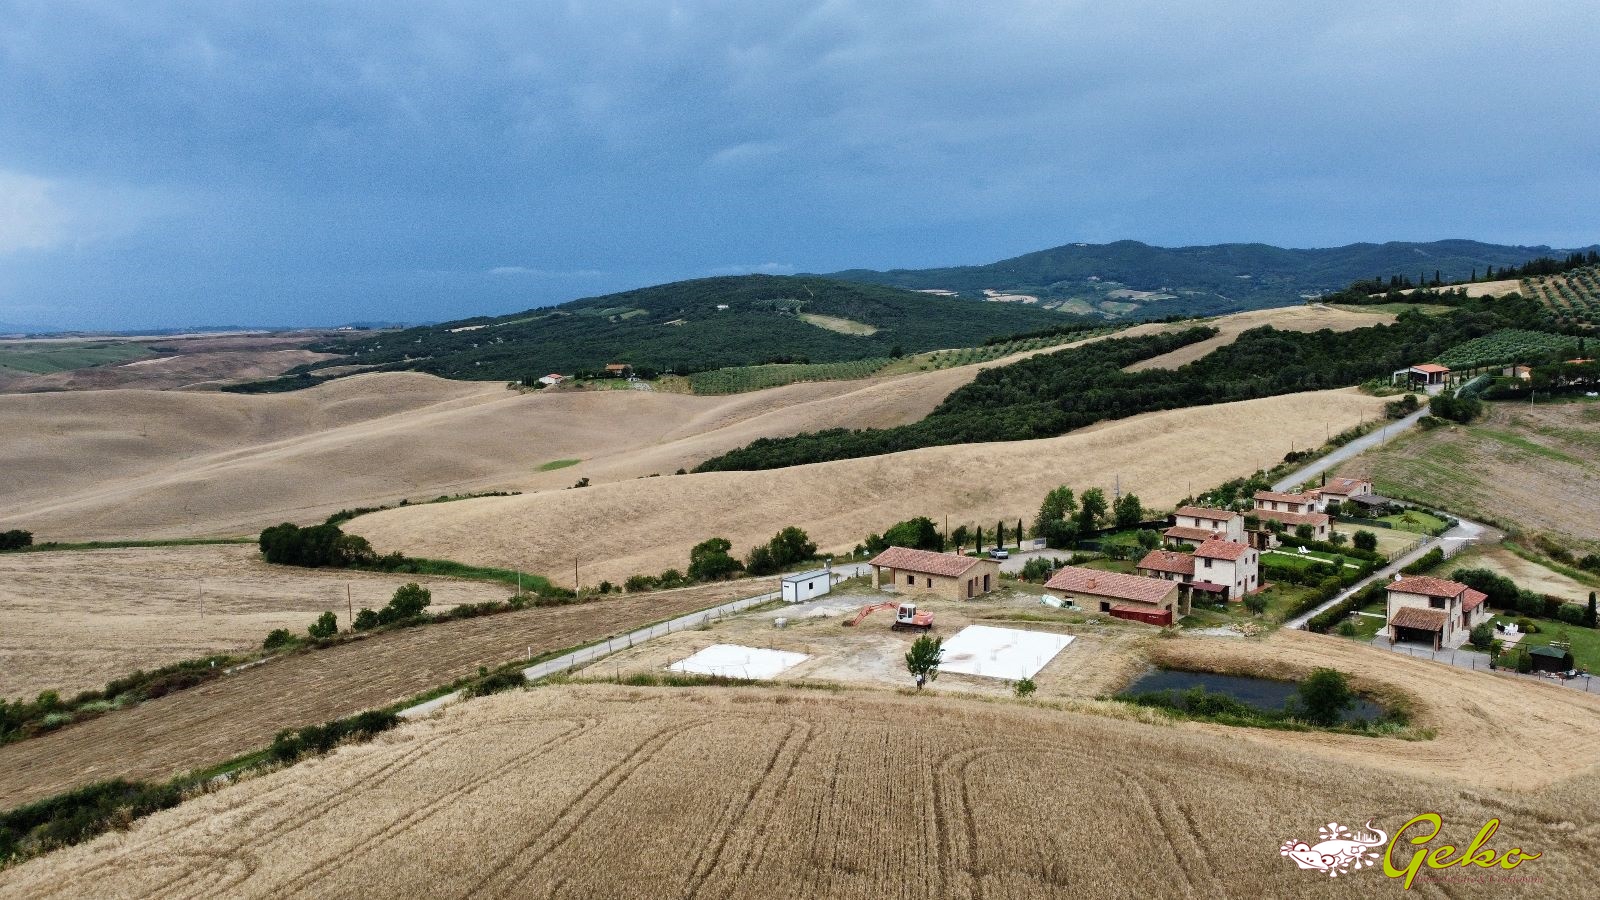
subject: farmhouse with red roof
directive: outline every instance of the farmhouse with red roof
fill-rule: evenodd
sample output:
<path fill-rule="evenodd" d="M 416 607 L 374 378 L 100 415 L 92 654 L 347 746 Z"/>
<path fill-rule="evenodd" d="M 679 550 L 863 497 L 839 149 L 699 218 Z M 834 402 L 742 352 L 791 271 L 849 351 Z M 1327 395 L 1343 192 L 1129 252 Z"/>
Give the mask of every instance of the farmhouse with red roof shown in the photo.
<path fill-rule="evenodd" d="M 1189 605 L 1177 582 L 1129 574 L 1067 566 L 1058 570 L 1046 584 L 1047 588 L 1063 593 L 1085 610 L 1108 613 L 1114 617 L 1166 626 L 1189 613 Z"/>
<path fill-rule="evenodd" d="M 874 589 L 887 588 L 907 593 L 916 592 L 934 593 L 947 599 L 964 600 L 988 593 L 999 585 L 999 564 L 991 559 L 900 547 L 890 547 L 869 561 L 872 571 Z"/>
<path fill-rule="evenodd" d="M 1391 644 L 1402 641 L 1422 643 L 1436 650 L 1457 648 L 1466 641 L 1472 628 L 1489 619 L 1486 595 L 1458 582 L 1427 576 L 1409 576 L 1388 584 L 1388 636 Z"/>

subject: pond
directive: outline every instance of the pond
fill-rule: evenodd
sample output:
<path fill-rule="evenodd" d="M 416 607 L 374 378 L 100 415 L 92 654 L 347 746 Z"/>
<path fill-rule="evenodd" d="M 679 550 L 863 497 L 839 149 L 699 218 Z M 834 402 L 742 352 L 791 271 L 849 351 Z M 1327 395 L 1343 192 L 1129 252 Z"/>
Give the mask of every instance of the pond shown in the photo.
<path fill-rule="evenodd" d="M 1175 695 L 1199 686 L 1210 693 L 1223 695 L 1263 712 L 1282 713 L 1288 702 L 1297 692 L 1297 683 L 1247 676 L 1160 669 L 1153 669 L 1130 684 L 1123 692 L 1123 696 L 1172 691 Z M 1384 717 L 1385 711 L 1380 705 L 1363 698 L 1357 698 L 1356 703 L 1341 716 L 1343 723 L 1360 720 L 1376 721 Z"/>

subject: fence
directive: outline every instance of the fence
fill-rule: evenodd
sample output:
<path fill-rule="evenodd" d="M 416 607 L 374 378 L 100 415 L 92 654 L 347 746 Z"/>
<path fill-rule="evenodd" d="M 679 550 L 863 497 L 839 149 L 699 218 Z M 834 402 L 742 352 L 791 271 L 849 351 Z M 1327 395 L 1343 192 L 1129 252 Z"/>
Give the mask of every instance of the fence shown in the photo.
<path fill-rule="evenodd" d="M 1461 668 L 1482 671 L 1492 671 L 1513 677 L 1547 683 L 1553 683 L 1571 689 L 1600 695 L 1600 687 L 1590 675 L 1585 674 L 1569 679 L 1554 678 L 1547 675 L 1515 672 L 1506 668 L 1493 666 L 1485 653 L 1477 651 L 1444 649 L 1436 651 L 1423 647 L 1415 647 L 1396 644 L 1386 648 L 1393 652 L 1402 653 L 1413 657 L 1433 660 Z"/>

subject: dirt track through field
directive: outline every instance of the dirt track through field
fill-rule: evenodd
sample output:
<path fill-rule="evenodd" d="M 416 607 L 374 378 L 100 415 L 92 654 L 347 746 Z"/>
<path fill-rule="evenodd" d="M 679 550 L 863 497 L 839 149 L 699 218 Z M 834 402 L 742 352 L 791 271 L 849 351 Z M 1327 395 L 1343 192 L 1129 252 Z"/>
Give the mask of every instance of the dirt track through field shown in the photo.
<path fill-rule="evenodd" d="M 291 656 L 194 688 L 38 737 L 0 747 L 0 809 L 6 809 L 89 782 L 116 777 L 157 779 L 213 764 L 267 746 L 279 729 L 321 722 L 392 703 L 475 672 L 479 666 L 493 666 L 524 656 L 530 646 L 534 655 L 598 640 L 651 622 L 772 589 L 770 580 L 748 580 L 560 607 L 532 609 L 387 633 L 334 648 Z"/>
<path fill-rule="evenodd" d="M 1330 820 L 1357 828 L 1368 818 L 1390 835 L 1418 811 L 1438 811 L 1451 844 L 1462 847 L 1490 817 L 1503 819 L 1495 847 L 1521 846 L 1544 855 L 1513 874 L 1535 877 L 1538 896 L 1584 896 L 1600 872 L 1591 849 L 1596 817 L 1592 771 L 1544 797 L 1492 782 L 1474 785 L 1396 774 L 1366 764 L 1397 742 L 1366 738 L 1369 759 L 1335 763 L 1263 740 L 1242 754 L 1233 733 L 1149 724 L 1022 704 L 858 692 L 840 694 L 755 688 L 647 689 L 592 685 L 547 687 L 474 701 L 360 745 L 201 798 L 90 843 L 0 873 L 0 891 L 39 898 L 88 893 L 130 897 L 455 896 L 804 898 L 1309 897 L 1394 896 L 1400 886 L 1372 868 L 1335 878 L 1298 868 L 1279 852 L 1284 840 L 1318 840 L 1317 828 Z M 1507 896 L 1506 883 L 1418 883 L 1418 895 L 1457 898 Z"/>

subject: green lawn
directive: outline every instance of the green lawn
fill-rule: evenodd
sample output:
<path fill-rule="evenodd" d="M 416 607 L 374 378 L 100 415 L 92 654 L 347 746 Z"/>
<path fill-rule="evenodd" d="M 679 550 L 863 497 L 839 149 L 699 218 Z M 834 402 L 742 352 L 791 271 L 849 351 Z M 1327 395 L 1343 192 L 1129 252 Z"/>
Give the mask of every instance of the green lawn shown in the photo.
<path fill-rule="evenodd" d="M 1539 632 L 1524 636 L 1519 645 L 1524 647 L 1543 646 L 1557 640 L 1569 640 L 1576 667 L 1593 672 L 1600 672 L 1600 631 L 1550 620 L 1535 620 Z M 1495 622 L 1506 622 L 1508 617 L 1496 617 Z"/>
<path fill-rule="evenodd" d="M 1316 551 L 1309 551 L 1303 554 L 1294 549 L 1266 551 L 1261 558 L 1264 563 L 1268 561 L 1302 570 L 1315 562 L 1327 563 L 1344 567 L 1360 568 L 1362 560 Z"/>
<path fill-rule="evenodd" d="M 537 471 L 543 472 L 556 470 L 576 465 L 582 461 L 579 459 L 559 459 L 545 463 L 538 467 Z"/>
<path fill-rule="evenodd" d="M 1431 534 L 1435 531 L 1444 527 L 1446 523 L 1441 519 L 1430 514 L 1419 510 L 1407 510 L 1406 512 L 1382 517 L 1378 520 L 1391 524 L 1394 529 L 1424 534 Z"/>
<path fill-rule="evenodd" d="M 48 374 L 110 363 L 119 363 L 152 355 L 150 349 L 141 345 L 117 343 L 19 343 L 0 345 L 0 367 L 33 374 Z"/>
<path fill-rule="evenodd" d="M 1125 573 L 1134 573 L 1136 568 L 1135 560 L 1115 560 L 1108 558 L 1100 558 L 1082 563 L 1081 567 L 1086 568 Z"/>

